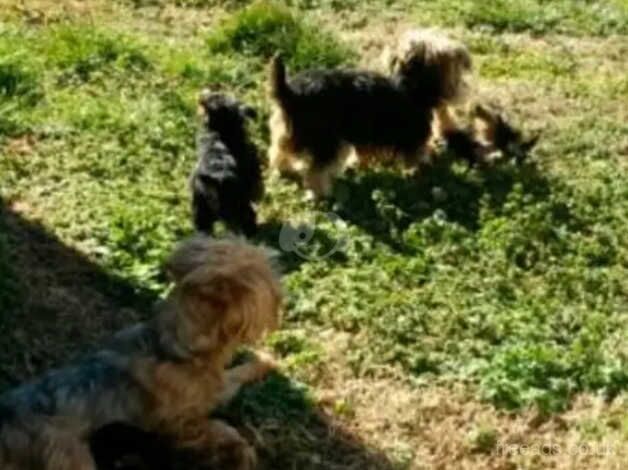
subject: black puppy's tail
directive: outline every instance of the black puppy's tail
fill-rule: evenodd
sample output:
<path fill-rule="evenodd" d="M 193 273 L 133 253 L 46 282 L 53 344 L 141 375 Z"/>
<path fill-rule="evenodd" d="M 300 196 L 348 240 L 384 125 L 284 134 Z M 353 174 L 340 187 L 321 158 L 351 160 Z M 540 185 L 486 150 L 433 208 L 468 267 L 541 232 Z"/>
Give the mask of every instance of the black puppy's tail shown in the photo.
<path fill-rule="evenodd" d="M 287 83 L 286 70 L 283 60 L 280 54 L 276 54 L 271 61 L 269 69 L 269 93 L 271 98 L 281 102 L 290 96 L 290 89 Z"/>

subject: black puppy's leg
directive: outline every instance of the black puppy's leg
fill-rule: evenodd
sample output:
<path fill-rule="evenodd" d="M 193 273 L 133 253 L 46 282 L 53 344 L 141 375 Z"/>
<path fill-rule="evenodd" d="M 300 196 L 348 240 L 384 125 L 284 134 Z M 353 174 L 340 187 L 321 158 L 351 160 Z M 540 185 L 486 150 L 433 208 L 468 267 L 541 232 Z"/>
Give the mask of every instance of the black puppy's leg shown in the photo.
<path fill-rule="evenodd" d="M 217 219 L 214 208 L 205 194 L 199 191 L 194 191 L 192 199 L 192 208 L 193 220 L 196 230 L 209 234 L 213 233 L 213 226 Z"/>
<path fill-rule="evenodd" d="M 250 203 L 244 203 L 233 208 L 232 212 L 226 221 L 228 228 L 234 232 L 243 233 L 248 239 L 257 233 L 256 213 Z"/>
<path fill-rule="evenodd" d="M 243 207 L 242 222 L 242 230 L 246 237 L 250 237 L 254 236 L 257 232 L 257 226 L 256 213 L 250 204 Z"/>
<path fill-rule="evenodd" d="M 340 170 L 348 152 L 345 151 L 341 152 L 341 148 L 346 148 L 337 143 L 330 142 L 311 150 L 312 160 L 311 166 L 306 173 L 304 177 L 304 186 L 313 193 L 313 196 L 318 199 L 324 198 L 331 195 L 333 180 Z"/>

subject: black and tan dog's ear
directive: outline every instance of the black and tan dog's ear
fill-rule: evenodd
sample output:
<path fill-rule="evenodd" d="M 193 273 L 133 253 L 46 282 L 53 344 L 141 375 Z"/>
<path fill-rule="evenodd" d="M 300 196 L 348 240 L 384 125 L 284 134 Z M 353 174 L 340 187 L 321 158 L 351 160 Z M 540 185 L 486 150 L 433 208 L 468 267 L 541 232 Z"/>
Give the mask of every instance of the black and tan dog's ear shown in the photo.
<path fill-rule="evenodd" d="M 530 152 L 536 145 L 537 144 L 540 137 L 540 132 L 537 132 L 537 133 L 528 139 L 523 141 L 521 144 L 521 149 L 526 153 Z"/>
<path fill-rule="evenodd" d="M 497 118 L 497 113 L 481 103 L 477 103 L 472 106 L 471 111 L 471 115 L 475 118 L 491 123 L 493 125 L 495 125 Z"/>
<path fill-rule="evenodd" d="M 198 96 L 198 104 L 204 104 L 209 98 L 213 93 L 211 89 L 207 87 L 201 90 Z"/>
<path fill-rule="evenodd" d="M 208 115 L 206 107 L 206 103 L 210 96 L 211 96 L 212 92 L 209 88 L 205 88 L 198 94 L 197 103 L 197 115 L 202 119 L 207 119 Z"/>
<path fill-rule="evenodd" d="M 256 119 L 258 115 L 257 110 L 251 106 L 247 105 L 241 105 L 240 107 L 240 111 L 242 116 L 247 119 Z"/>

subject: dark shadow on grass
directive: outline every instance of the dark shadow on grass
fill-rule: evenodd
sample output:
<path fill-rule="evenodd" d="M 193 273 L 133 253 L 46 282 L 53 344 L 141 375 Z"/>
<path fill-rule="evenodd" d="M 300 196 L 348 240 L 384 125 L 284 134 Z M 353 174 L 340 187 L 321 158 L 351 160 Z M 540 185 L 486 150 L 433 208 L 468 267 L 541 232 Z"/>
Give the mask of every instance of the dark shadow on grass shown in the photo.
<path fill-rule="evenodd" d="M 30 377 L 53 365 L 57 365 L 79 351 L 89 348 L 103 336 L 138 320 L 149 312 L 152 304 L 156 299 L 152 293 L 107 273 L 79 252 L 67 246 L 38 223 L 29 221 L 17 212 L 0 201 L 0 234 L 2 246 L 0 273 L 4 280 L 0 285 L 0 300 L 0 390 Z"/>
<path fill-rule="evenodd" d="M 12 386 L 39 374 L 48 368 L 60 365 L 82 351 L 97 348 L 100 340 L 115 331 L 141 320 L 150 313 L 155 298 L 154 294 L 107 273 L 79 252 L 67 246 L 39 224 L 28 220 L 12 207 L 0 203 L 0 393 Z M 271 470 L 292 468 L 307 469 L 393 469 L 383 455 L 367 447 L 356 438 L 335 425 L 316 408 L 304 389 L 285 377 L 274 375 L 264 382 L 245 389 L 224 414 L 230 422 L 244 427 L 243 432 L 259 450 L 263 467 Z M 266 228 L 273 237 L 278 224 Z M 184 461 L 174 466 L 192 470 Z"/>
<path fill-rule="evenodd" d="M 337 181 L 334 190 L 335 201 L 330 208 L 343 219 L 361 227 L 375 238 L 402 252 L 408 249 L 404 244 L 402 234 L 410 224 L 435 215 L 439 215 L 468 229 L 474 231 L 478 229 L 481 202 L 485 200 L 493 209 L 502 206 L 515 184 L 521 184 L 524 192 L 536 200 L 546 198 L 550 192 L 549 182 L 533 162 L 527 162 L 521 165 L 506 163 L 484 168 L 470 169 L 461 164 L 452 165 L 449 159 L 443 158 L 441 163 L 423 171 L 418 176 L 404 176 L 396 169 L 378 169 L 355 172 L 351 171 Z"/>
<path fill-rule="evenodd" d="M 249 441 L 255 443 L 260 459 L 260 469 L 269 470 L 294 468 L 301 470 L 338 470 L 345 469 L 392 470 L 396 467 L 383 453 L 369 449 L 357 438 L 335 423 L 333 418 L 317 407 L 304 386 L 298 384 L 279 374 L 273 374 L 263 382 L 245 389 L 225 410 L 221 410 L 219 414 L 239 428 Z"/>

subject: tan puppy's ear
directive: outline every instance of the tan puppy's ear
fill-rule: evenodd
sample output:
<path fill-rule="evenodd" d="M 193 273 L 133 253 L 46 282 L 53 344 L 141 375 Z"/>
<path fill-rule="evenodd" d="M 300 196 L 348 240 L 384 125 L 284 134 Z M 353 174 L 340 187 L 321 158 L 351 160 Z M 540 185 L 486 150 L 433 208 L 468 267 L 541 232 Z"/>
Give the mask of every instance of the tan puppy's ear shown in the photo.
<path fill-rule="evenodd" d="M 171 337 L 177 348 L 192 354 L 207 352 L 226 345 L 254 342 L 267 332 L 278 327 L 282 294 L 278 276 L 272 266 L 270 252 L 237 239 L 217 240 L 202 236 L 196 236 L 180 244 L 174 251 L 165 267 L 176 284 L 172 294 L 173 310 L 164 323 L 164 335 Z"/>
<path fill-rule="evenodd" d="M 190 349 L 195 352 L 202 352 L 228 344 L 253 343 L 267 331 L 277 328 L 279 307 L 277 294 L 272 287 L 262 279 L 256 280 L 251 277 L 247 279 L 246 275 L 238 272 L 223 272 L 211 273 L 202 268 L 185 278 L 182 287 L 182 303 L 184 307 L 184 328 Z"/>
<path fill-rule="evenodd" d="M 227 339 L 222 331 L 222 324 L 232 306 L 226 283 L 217 276 L 207 276 L 203 267 L 199 269 L 185 277 L 179 289 L 180 302 L 182 314 L 180 318 L 180 330 L 182 334 L 180 339 L 187 343 L 187 348 L 194 353 L 202 353 L 219 347 Z"/>
<path fill-rule="evenodd" d="M 532 150 L 536 145 L 540 137 L 540 133 L 537 133 L 537 134 L 522 142 L 521 145 L 521 149 L 526 153 Z"/>

